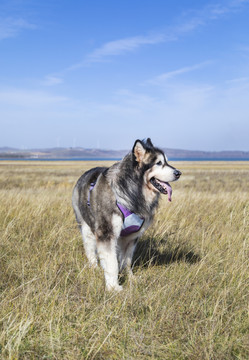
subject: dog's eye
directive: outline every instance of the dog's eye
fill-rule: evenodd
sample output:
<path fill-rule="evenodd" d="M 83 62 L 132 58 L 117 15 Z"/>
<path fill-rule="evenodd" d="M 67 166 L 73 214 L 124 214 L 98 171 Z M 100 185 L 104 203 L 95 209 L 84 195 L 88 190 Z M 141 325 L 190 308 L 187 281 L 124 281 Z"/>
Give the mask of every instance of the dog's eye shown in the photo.
<path fill-rule="evenodd" d="M 162 165 L 162 161 L 159 161 L 155 164 L 158 165 Z"/>

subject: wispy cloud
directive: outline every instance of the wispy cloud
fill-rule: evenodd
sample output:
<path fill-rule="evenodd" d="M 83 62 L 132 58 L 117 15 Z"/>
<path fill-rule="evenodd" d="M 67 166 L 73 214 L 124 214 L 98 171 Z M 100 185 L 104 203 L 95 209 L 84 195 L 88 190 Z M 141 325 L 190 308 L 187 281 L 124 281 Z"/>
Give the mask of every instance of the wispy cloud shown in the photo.
<path fill-rule="evenodd" d="M 249 0 L 232 0 L 224 5 L 221 3 L 206 6 L 200 10 L 192 11 L 183 22 L 156 34 L 145 36 L 136 36 L 112 41 L 108 42 L 97 48 L 91 53 L 87 55 L 85 61 L 89 63 L 102 61 L 109 57 L 113 56 L 122 55 L 126 53 L 131 52 L 145 45 L 155 45 L 166 42 L 178 40 L 183 33 L 188 33 L 198 28 L 198 27 L 206 25 L 208 20 L 216 20 L 222 17 L 224 15 L 236 11 L 241 8 L 244 4 L 249 2 Z"/>
<path fill-rule="evenodd" d="M 20 31 L 26 29 L 35 29 L 36 27 L 37 26 L 29 22 L 22 18 L 19 18 L 7 17 L 5 18 L 0 18 L 0 40 L 17 36 Z"/>
<path fill-rule="evenodd" d="M 126 38 L 108 42 L 96 49 L 90 54 L 87 57 L 87 61 L 92 62 L 100 61 L 104 58 L 111 56 L 121 55 L 125 53 L 133 51 L 141 46 L 157 44 L 163 42 L 170 39 L 164 34 L 155 34 L 157 35 L 145 36 L 138 36 Z"/>
<path fill-rule="evenodd" d="M 161 74 L 147 81 L 146 82 L 146 83 L 156 85 L 160 85 L 164 83 L 168 80 L 173 78 L 179 75 L 185 74 L 202 68 L 212 63 L 212 61 L 206 61 L 191 66 L 187 66 L 171 71 Z"/>
<path fill-rule="evenodd" d="M 82 61 L 74 64 L 70 66 L 63 71 L 64 73 L 79 69 L 83 67 L 88 66 L 93 63 L 100 62 L 104 62 L 108 60 L 112 57 L 125 54 L 136 50 L 143 46 L 149 45 L 153 45 L 165 42 L 166 41 L 174 40 L 172 36 L 164 33 L 156 33 L 158 34 L 149 35 L 137 36 L 119 39 L 111 41 L 105 43 L 88 54 L 86 56 Z"/>
<path fill-rule="evenodd" d="M 44 80 L 41 81 L 41 85 L 46 86 L 52 86 L 60 84 L 64 82 L 64 81 L 61 77 L 53 75 L 47 75 Z"/>
<path fill-rule="evenodd" d="M 244 45 L 240 44 L 242 45 L 238 45 L 236 50 L 240 52 L 243 57 L 247 59 L 249 58 L 249 45 L 245 44 L 247 45 L 243 44 Z"/>
<path fill-rule="evenodd" d="M 68 101 L 66 97 L 51 94 L 47 92 L 37 91 L 33 91 L 29 89 L 5 88 L 0 89 L 0 103 L 3 106 L 8 105 L 24 107 L 30 108 L 40 106 L 47 106 L 52 104 L 61 103 Z"/>
<path fill-rule="evenodd" d="M 191 9 L 187 12 L 181 15 L 178 20 L 180 22 L 172 30 L 177 38 L 186 33 L 192 32 L 202 26 L 206 26 L 210 21 L 217 21 L 227 15 L 237 12 L 241 10 L 245 4 L 249 3 L 249 0 L 229 0 L 231 1 L 223 2 L 221 1 L 214 4 L 208 4 L 201 8 L 197 9 Z"/>
<path fill-rule="evenodd" d="M 239 77 L 241 78 L 237 78 L 229 80 L 226 81 L 227 84 L 242 84 L 249 83 L 249 77 Z"/>
<path fill-rule="evenodd" d="M 87 54 L 83 60 L 67 67 L 53 76 L 62 78 L 66 73 L 71 72 L 98 62 L 104 62 L 109 61 L 114 57 L 121 56 L 139 49 L 145 46 L 154 46 L 161 43 L 165 43 L 173 41 L 176 41 L 183 36 L 196 30 L 200 27 L 206 25 L 210 21 L 218 20 L 227 14 L 240 10 L 249 0 L 232 0 L 224 4 L 223 2 L 206 6 L 198 10 L 191 10 L 179 17 L 175 24 L 169 27 L 165 28 L 159 32 L 148 35 L 141 35 L 109 41 L 94 49 L 91 53 Z M 166 75 L 171 77 L 183 73 L 194 70 L 199 66 L 198 64 L 196 68 L 189 67 L 177 70 L 177 72 L 173 72 Z"/>

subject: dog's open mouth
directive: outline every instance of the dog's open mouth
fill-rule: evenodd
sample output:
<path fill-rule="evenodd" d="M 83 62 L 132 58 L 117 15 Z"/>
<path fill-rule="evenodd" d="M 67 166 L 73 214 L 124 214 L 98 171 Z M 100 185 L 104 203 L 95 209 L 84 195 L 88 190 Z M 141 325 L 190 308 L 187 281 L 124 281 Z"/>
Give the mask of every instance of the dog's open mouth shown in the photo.
<path fill-rule="evenodd" d="M 157 179 L 154 177 L 153 176 L 150 180 L 151 184 L 160 192 L 163 194 L 168 194 L 168 201 L 171 201 L 172 189 L 169 183 L 161 181 L 162 180 Z"/>

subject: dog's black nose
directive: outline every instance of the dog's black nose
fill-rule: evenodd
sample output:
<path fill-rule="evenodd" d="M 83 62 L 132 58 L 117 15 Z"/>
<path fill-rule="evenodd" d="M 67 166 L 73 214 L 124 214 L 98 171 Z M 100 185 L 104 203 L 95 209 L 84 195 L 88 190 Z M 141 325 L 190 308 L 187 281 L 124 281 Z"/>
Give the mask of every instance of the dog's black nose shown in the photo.
<path fill-rule="evenodd" d="M 175 177 L 178 178 L 180 177 L 182 173 L 178 170 L 176 169 L 175 168 L 174 173 Z"/>

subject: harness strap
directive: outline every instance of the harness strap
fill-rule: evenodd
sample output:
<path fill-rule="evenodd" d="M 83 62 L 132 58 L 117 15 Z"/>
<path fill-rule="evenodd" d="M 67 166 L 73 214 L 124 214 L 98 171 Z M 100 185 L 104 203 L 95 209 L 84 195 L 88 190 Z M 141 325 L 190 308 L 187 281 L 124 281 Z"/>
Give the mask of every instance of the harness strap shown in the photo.
<path fill-rule="evenodd" d="M 135 232 L 138 232 L 142 226 L 144 222 L 144 218 L 142 218 L 139 216 L 131 212 L 119 203 L 117 202 L 116 204 L 122 213 L 124 218 L 123 225 L 120 235 L 123 236 L 127 236 Z M 97 182 L 92 182 L 89 189 L 88 196 L 87 204 L 90 208 L 90 195 L 96 183 Z"/>
<path fill-rule="evenodd" d="M 90 184 L 90 186 L 88 196 L 87 204 L 90 208 L 90 194 L 94 187 L 96 183 L 97 182 L 94 182 Z"/>
<path fill-rule="evenodd" d="M 124 217 L 123 227 L 121 231 L 121 236 L 127 236 L 133 233 L 138 232 L 141 228 L 144 222 L 144 218 L 142 218 L 136 214 L 135 214 L 131 212 L 120 204 L 121 203 L 117 203 L 118 208 L 119 208 L 122 213 Z"/>

